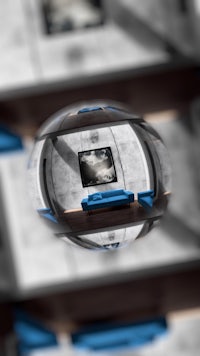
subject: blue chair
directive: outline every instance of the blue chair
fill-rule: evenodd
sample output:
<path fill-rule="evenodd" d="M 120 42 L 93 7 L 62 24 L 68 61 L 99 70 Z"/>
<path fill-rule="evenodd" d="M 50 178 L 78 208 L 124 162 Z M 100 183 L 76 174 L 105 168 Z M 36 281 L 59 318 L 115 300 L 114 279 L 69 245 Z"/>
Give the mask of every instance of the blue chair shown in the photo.
<path fill-rule="evenodd" d="M 57 223 L 58 223 L 58 222 L 54 215 L 53 214 L 51 209 L 49 208 L 40 208 L 42 209 L 37 209 L 37 211 L 41 217 L 45 218 L 52 222 Z"/>
<path fill-rule="evenodd" d="M 147 190 L 149 191 L 139 192 L 138 195 L 138 203 L 146 209 L 148 210 L 152 208 L 153 207 L 154 191 L 155 190 Z"/>

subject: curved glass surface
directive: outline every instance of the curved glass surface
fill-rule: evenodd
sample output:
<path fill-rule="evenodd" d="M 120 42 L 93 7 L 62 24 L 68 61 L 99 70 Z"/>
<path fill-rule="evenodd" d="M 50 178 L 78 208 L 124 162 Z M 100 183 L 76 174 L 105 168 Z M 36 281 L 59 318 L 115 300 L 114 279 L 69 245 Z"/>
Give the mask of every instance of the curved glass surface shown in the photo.
<path fill-rule="evenodd" d="M 46 122 L 38 133 L 29 164 L 29 190 L 36 209 L 41 219 L 50 225 L 57 237 L 73 244 L 92 249 L 104 249 L 117 248 L 146 234 L 162 216 L 166 208 L 170 194 L 170 173 L 168 155 L 166 149 L 157 133 L 141 118 L 117 105 L 91 103 L 84 106 L 80 104 L 64 109 Z"/>

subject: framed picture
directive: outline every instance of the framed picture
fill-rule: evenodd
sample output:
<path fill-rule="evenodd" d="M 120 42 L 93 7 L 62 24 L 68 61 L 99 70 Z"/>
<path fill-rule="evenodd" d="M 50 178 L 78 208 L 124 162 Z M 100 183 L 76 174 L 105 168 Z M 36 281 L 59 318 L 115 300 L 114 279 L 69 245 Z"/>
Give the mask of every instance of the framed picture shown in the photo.
<path fill-rule="evenodd" d="M 80 169 L 82 182 L 83 187 L 87 187 L 102 184 L 106 184 L 118 181 L 117 180 L 116 172 L 113 158 L 111 148 L 108 147 L 80 152 L 78 153 Z"/>
<path fill-rule="evenodd" d="M 104 12 L 102 2 L 102 0 L 41 0 L 41 8 L 45 31 L 48 35 L 76 30 L 77 29 L 82 29 L 91 27 L 98 26 L 104 23 Z"/>

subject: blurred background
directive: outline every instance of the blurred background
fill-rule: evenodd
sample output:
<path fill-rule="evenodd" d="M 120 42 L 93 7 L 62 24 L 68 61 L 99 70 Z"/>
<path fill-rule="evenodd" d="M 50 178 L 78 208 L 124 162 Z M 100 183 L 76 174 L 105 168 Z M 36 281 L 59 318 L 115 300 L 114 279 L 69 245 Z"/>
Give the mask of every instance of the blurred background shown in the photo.
<path fill-rule="evenodd" d="M 200 155 L 200 0 L 8 0 L 0 2 L 0 326 L 0 355 L 52 355 L 56 356 L 85 354 L 122 355 L 199 355 L 200 342 Z M 159 132 L 169 151 L 172 169 L 172 196 L 167 213 L 158 226 L 147 236 L 138 240 L 127 248 L 108 252 L 94 252 L 73 248 L 56 239 L 39 220 L 32 208 L 28 194 L 26 170 L 28 157 L 38 128 L 50 115 L 66 106 L 80 101 L 84 102 L 95 99 L 115 100 L 129 105 L 133 112 L 141 115 Z"/>

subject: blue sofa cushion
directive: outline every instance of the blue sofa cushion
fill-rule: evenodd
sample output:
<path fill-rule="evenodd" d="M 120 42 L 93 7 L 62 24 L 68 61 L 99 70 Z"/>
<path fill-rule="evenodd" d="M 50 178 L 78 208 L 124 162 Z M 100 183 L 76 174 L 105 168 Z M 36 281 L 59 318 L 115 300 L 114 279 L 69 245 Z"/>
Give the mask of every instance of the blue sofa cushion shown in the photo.
<path fill-rule="evenodd" d="M 102 194 L 103 198 L 114 197 L 114 196 L 123 195 L 125 194 L 125 191 L 122 189 L 118 189 L 116 190 L 111 190 L 102 192 Z"/>
<path fill-rule="evenodd" d="M 89 195 L 88 200 L 91 201 L 101 200 L 102 198 L 102 194 L 100 193 L 96 193 Z"/>

